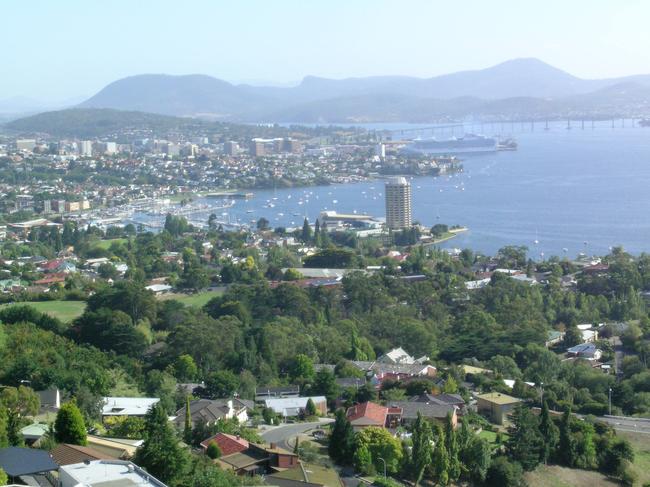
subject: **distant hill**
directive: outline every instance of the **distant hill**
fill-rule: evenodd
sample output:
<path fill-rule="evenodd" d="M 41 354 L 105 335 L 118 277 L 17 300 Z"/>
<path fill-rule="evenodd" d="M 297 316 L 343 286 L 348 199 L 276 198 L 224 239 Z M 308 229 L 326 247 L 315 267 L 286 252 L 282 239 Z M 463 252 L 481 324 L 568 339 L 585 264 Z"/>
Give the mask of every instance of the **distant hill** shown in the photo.
<path fill-rule="evenodd" d="M 157 114 L 145 113 L 133 111 L 120 111 L 112 109 L 70 109 L 42 113 L 12 121 L 4 125 L 7 129 L 23 133 L 45 133 L 55 136 L 88 138 L 106 136 L 129 128 L 135 131 L 144 130 L 164 130 L 201 125 L 203 122 L 194 119 L 173 117 Z"/>
<path fill-rule="evenodd" d="M 115 81 L 81 104 L 81 108 L 107 108 L 223 120 L 255 122 L 288 122 L 417 121 L 433 121 L 462 116 L 517 116 L 526 117 L 568 116 L 576 110 L 599 115 L 606 108 L 612 113 L 622 113 L 623 107 L 616 104 L 621 98 L 620 87 L 630 87 L 625 97 L 625 108 L 644 103 L 645 91 L 650 85 L 650 74 L 614 79 L 591 80 L 579 78 L 536 59 L 525 58 L 512 60 L 484 69 L 458 72 L 426 79 L 402 76 L 383 76 L 335 80 L 310 76 L 294 87 L 265 87 L 233 84 L 204 75 L 175 76 L 150 74 L 130 77 Z"/>

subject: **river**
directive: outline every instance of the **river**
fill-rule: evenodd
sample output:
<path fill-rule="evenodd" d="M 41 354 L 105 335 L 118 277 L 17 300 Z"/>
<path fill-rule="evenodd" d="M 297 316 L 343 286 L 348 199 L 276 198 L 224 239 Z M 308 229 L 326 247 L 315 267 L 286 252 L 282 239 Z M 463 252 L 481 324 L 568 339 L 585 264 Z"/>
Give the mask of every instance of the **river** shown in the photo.
<path fill-rule="evenodd" d="M 566 130 L 566 122 L 555 124 L 546 132 L 540 123 L 533 130 L 528 126 L 506 127 L 520 144 L 517 151 L 464 157 L 464 173 L 440 177 L 417 177 L 412 179 L 413 209 L 414 219 L 428 226 L 438 223 L 467 226 L 470 230 L 443 245 L 447 247 L 470 248 L 490 255 L 506 244 L 529 246 L 531 258 L 541 258 L 553 255 L 604 254 L 614 245 L 623 245 L 629 252 L 640 253 L 650 249 L 650 128 L 632 127 L 630 121 L 623 129 L 619 120 L 615 129 L 610 122 L 600 122 L 592 129 L 590 123 L 583 129 L 575 122 L 571 130 Z M 247 201 L 239 201 L 228 211 L 230 218 L 246 223 L 264 216 L 274 226 L 299 226 L 305 216 L 313 222 L 321 210 L 329 209 L 347 213 L 355 212 L 384 217 L 383 180 L 355 184 L 254 191 L 255 197 Z M 380 128 L 405 128 L 401 126 L 381 125 Z M 483 127 L 490 136 L 489 127 Z"/>

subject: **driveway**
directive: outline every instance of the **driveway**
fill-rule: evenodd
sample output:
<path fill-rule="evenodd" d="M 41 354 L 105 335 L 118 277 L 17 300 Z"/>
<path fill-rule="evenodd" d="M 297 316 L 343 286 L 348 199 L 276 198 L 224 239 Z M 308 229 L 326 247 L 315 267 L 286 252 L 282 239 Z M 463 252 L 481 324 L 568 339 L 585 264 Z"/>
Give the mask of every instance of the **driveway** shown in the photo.
<path fill-rule="evenodd" d="M 263 432 L 260 436 L 268 443 L 275 443 L 279 446 L 288 450 L 292 450 L 293 447 L 290 447 L 287 442 L 291 438 L 295 437 L 310 430 L 325 426 L 333 422 L 334 420 L 330 418 L 320 418 L 320 420 L 316 422 L 283 424 Z"/>

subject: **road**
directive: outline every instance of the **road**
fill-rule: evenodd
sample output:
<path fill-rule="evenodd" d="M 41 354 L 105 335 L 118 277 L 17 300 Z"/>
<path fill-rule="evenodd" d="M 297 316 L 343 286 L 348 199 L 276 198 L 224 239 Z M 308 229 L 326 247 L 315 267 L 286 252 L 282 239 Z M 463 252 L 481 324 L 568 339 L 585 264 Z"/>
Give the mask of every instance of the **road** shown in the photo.
<path fill-rule="evenodd" d="M 322 418 L 316 422 L 283 424 L 261 433 L 261 437 L 268 443 L 275 443 L 279 446 L 288 450 L 292 450 L 294 446 L 289 446 L 287 442 L 288 439 L 295 437 L 308 431 L 320 427 L 325 426 L 333 421 L 333 419 L 327 418 Z"/>
<path fill-rule="evenodd" d="M 640 418 L 609 416 L 605 416 L 596 418 L 611 425 L 615 430 L 620 431 L 632 432 L 637 433 L 650 434 L 650 419 Z"/>

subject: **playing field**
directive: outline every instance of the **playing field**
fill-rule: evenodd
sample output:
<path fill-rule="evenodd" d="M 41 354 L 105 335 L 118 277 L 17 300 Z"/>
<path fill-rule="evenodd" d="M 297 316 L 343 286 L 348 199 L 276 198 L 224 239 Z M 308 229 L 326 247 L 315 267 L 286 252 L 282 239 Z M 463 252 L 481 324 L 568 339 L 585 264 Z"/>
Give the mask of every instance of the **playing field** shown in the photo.
<path fill-rule="evenodd" d="M 1 305 L 0 308 L 11 306 L 24 305 L 28 305 L 41 312 L 48 314 L 65 322 L 70 322 L 82 314 L 86 306 L 86 301 L 60 301 L 41 301 L 27 302 L 9 303 Z"/>

